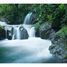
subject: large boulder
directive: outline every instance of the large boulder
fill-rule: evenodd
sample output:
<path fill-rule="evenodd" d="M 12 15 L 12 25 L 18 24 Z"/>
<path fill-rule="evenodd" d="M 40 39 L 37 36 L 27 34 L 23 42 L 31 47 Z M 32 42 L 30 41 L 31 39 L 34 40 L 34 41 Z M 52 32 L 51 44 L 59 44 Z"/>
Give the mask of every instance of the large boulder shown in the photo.
<path fill-rule="evenodd" d="M 39 36 L 43 39 L 49 39 L 53 38 L 53 37 L 55 33 L 56 32 L 52 29 L 51 24 L 52 23 L 46 22 L 42 24 L 41 25 L 39 29 Z"/>
<path fill-rule="evenodd" d="M 22 39 L 28 39 L 29 36 L 26 29 L 25 28 L 21 26 L 19 29 L 20 29 L 21 40 Z"/>
<path fill-rule="evenodd" d="M 67 62 L 67 27 L 63 27 L 62 29 L 57 32 L 52 40 L 52 44 L 49 49 L 52 54 L 60 58 L 61 60 L 62 58 L 62 62 Z"/>
<path fill-rule="evenodd" d="M 22 27 L 24 26 L 20 26 L 17 33 L 17 29 L 19 27 L 16 27 L 16 28 L 12 26 L 8 26 L 7 29 L 7 39 L 11 40 L 14 39 L 12 40 L 17 39 L 28 39 L 28 34 L 25 28 Z M 18 34 L 19 32 L 19 36 L 17 36 Z"/>
<path fill-rule="evenodd" d="M 12 40 L 13 30 L 13 28 L 11 27 L 6 27 L 8 28 L 7 31 L 7 39 Z"/>

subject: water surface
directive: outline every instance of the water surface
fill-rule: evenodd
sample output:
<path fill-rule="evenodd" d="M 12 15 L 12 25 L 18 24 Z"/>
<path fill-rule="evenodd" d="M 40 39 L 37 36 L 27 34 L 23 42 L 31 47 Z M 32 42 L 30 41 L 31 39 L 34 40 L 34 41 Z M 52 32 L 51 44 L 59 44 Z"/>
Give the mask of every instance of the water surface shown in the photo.
<path fill-rule="evenodd" d="M 55 61 L 55 63 L 59 62 L 59 59 L 56 57 L 52 56 L 52 54 L 50 54 L 49 47 L 51 45 L 51 41 L 47 40 L 44 40 L 40 38 L 36 38 L 35 37 L 31 38 L 23 40 L 5 40 L 0 42 L 0 63 L 54 63 Z"/>

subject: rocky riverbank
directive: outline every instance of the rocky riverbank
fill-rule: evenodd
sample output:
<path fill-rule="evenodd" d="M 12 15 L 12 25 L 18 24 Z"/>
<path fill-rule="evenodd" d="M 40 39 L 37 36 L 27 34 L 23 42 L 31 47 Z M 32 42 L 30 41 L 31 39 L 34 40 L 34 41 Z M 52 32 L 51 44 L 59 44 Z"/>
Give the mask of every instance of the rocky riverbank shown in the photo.
<path fill-rule="evenodd" d="M 62 61 L 60 62 L 67 62 L 67 27 L 65 26 L 60 29 L 61 30 L 55 31 L 54 30 L 51 25 L 51 23 L 46 22 L 42 24 L 39 26 L 39 29 L 38 34 L 39 32 L 39 37 L 41 37 L 43 39 L 50 39 L 52 41 L 52 45 L 49 47 L 50 53 L 54 55 L 55 56 L 59 57 Z M 38 29 L 35 29 L 37 30 L 38 30 Z"/>
<path fill-rule="evenodd" d="M 61 28 L 57 33 L 56 31 L 54 38 L 52 40 L 52 44 L 49 49 L 50 49 L 50 52 L 54 55 L 58 56 L 59 58 L 63 60 L 63 62 L 67 62 L 67 27 L 65 27 Z"/>

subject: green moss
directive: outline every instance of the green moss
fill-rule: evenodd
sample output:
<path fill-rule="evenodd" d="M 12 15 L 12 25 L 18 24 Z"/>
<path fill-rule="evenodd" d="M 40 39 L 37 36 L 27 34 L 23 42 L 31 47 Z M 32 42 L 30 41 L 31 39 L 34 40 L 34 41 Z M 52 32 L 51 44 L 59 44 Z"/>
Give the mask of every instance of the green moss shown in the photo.
<path fill-rule="evenodd" d="M 67 59 L 67 54 L 65 54 L 64 59 Z"/>
<path fill-rule="evenodd" d="M 65 26 L 59 30 L 56 34 L 57 35 L 63 38 L 66 34 L 67 36 L 67 27 Z"/>
<path fill-rule="evenodd" d="M 64 4 L 60 4 L 59 7 L 62 11 L 63 10 L 65 9 L 65 5 Z"/>
<path fill-rule="evenodd" d="M 34 27 L 37 29 L 35 30 L 39 29 L 40 25 L 40 23 L 36 23 L 35 25 L 34 23 Z"/>

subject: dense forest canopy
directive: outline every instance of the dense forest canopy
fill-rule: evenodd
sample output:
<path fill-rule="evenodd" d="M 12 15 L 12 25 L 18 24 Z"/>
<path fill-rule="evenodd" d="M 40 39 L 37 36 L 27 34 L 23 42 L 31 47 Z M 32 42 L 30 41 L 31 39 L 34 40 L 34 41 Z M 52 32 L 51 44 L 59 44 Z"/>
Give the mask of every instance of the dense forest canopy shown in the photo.
<path fill-rule="evenodd" d="M 67 22 L 66 18 L 67 12 L 67 8 L 66 10 L 67 6 L 66 8 L 67 5 L 61 4 L 1 4 L 0 7 L 0 19 L 3 20 L 7 21 L 9 24 L 18 24 L 23 23 L 23 21 L 25 17 L 26 14 L 31 11 L 35 11 L 36 12 L 36 16 L 35 23 L 39 22 L 40 24 L 43 20 L 43 22 L 47 21 L 52 22 L 56 22 L 57 24 L 60 23 L 58 24 L 62 23 L 66 24 Z"/>

